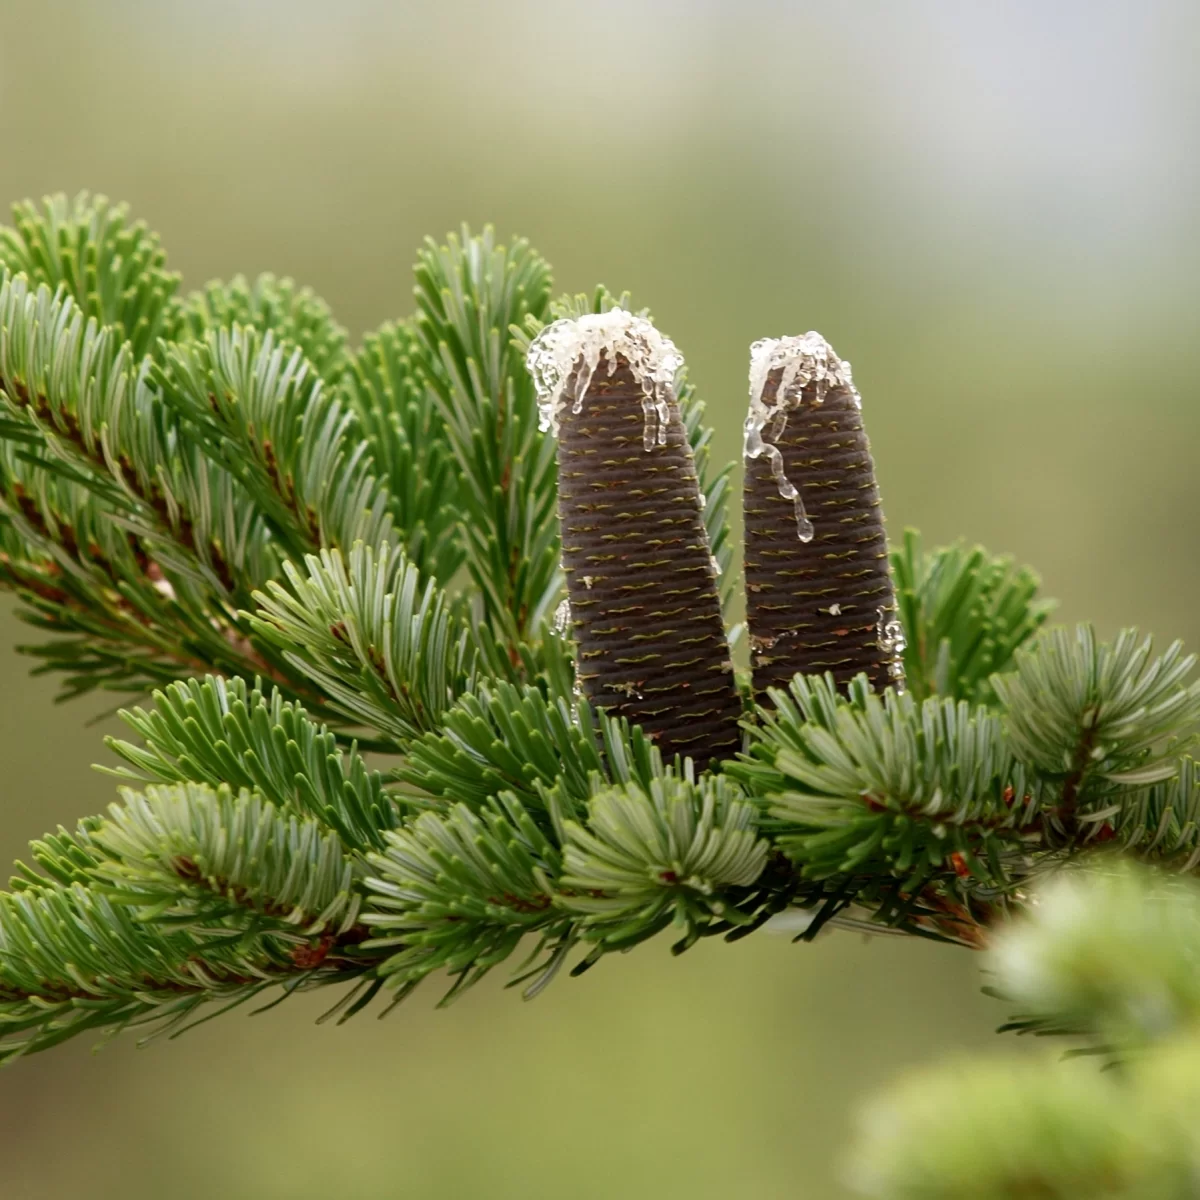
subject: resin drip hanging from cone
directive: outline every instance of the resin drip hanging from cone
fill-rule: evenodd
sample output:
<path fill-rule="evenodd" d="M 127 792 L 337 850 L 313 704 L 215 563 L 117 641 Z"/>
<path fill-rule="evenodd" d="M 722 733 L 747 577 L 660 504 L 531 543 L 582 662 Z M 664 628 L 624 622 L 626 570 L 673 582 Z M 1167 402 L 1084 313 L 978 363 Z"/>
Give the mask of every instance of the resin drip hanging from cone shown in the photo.
<path fill-rule="evenodd" d="M 760 340 L 751 347 L 750 406 L 745 425 L 745 576 L 754 686 L 760 696 L 769 687 L 785 688 L 794 675 L 830 672 L 843 689 L 855 675 L 865 672 L 874 690 L 903 683 L 903 635 L 896 615 L 881 505 L 858 395 L 848 366 L 816 331 L 802 336 Z"/>
<path fill-rule="evenodd" d="M 645 729 L 668 760 L 677 753 L 693 757 L 698 769 L 738 752 L 741 710 L 718 595 L 715 563 L 705 530 L 695 462 L 679 410 L 673 382 L 684 362 L 673 344 L 645 318 L 617 309 L 554 322 L 531 345 L 527 362 L 538 389 L 544 427 L 558 434 L 558 499 L 570 621 L 578 649 L 577 676 L 588 701 Z"/>

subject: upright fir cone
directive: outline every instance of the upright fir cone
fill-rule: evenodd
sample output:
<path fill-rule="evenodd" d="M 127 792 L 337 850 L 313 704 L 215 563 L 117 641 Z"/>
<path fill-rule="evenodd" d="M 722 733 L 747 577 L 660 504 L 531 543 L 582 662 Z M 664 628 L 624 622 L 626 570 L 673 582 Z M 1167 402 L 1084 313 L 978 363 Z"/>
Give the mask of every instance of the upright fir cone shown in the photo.
<path fill-rule="evenodd" d="M 691 756 L 699 769 L 740 749 L 740 708 L 716 585 L 716 567 L 704 527 L 696 468 L 672 384 L 683 361 L 676 348 L 645 319 L 618 309 L 552 323 L 530 347 L 527 365 L 536 382 L 544 427 L 558 434 L 558 501 L 570 618 L 578 648 L 578 679 L 589 701 L 644 728 L 668 759 L 677 753 Z"/>
<path fill-rule="evenodd" d="M 903 684 L 903 631 L 898 621 L 874 466 L 862 422 L 861 401 L 849 369 L 819 333 L 810 332 L 802 336 L 760 340 L 751 347 L 749 411 L 745 423 L 745 575 L 754 685 L 760 695 L 769 687 L 785 687 L 796 673 L 831 673 L 841 686 L 864 671 L 875 689 Z"/>

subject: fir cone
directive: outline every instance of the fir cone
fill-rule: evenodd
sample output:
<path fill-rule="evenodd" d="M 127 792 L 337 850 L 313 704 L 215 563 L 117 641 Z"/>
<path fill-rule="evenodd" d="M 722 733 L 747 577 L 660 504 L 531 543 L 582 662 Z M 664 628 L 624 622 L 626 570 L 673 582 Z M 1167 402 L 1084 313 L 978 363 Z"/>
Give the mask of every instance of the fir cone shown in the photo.
<path fill-rule="evenodd" d="M 740 749 L 740 706 L 718 596 L 715 565 L 704 527 L 696 468 L 672 386 L 682 360 L 673 346 L 645 319 L 618 310 L 555 323 L 541 334 L 530 349 L 529 366 L 538 385 L 544 425 L 558 432 L 558 501 L 571 624 L 578 647 L 577 677 L 590 702 L 643 727 L 668 760 L 677 753 L 691 756 L 699 769 Z"/>
<path fill-rule="evenodd" d="M 817 332 L 802 336 L 759 341 L 751 349 L 751 405 L 746 421 L 744 506 L 747 609 L 755 692 L 761 696 L 768 687 L 785 688 L 795 674 L 831 672 L 840 686 L 864 671 L 875 689 L 903 683 L 903 634 L 898 621 L 874 466 L 862 422 L 861 405 L 849 368 Z"/>

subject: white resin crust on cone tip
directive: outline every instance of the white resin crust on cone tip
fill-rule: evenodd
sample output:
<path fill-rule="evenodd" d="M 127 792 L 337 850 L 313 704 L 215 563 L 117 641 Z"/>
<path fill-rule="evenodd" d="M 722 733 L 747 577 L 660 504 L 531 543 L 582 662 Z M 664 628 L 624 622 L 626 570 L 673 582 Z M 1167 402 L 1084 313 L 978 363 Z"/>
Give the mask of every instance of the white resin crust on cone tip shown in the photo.
<path fill-rule="evenodd" d="M 831 389 L 844 389 L 851 394 L 856 405 L 861 409 L 861 399 L 853 383 L 850 363 L 839 358 L 821 334 L 811 330 L 803 335 L 761 339 L 750 346 L 749 390 L 750 402 L 744 425 L 744 454 L 747 459 L 766 457 L 780 495 L 794 504 L 798 538 L 803 542 L 812 541 L 814 528 L 798 489 L 786 476 L 782 454 L 775 444 L 785 429 L 788 412 L 801 403 L 805 388 L 813 385 L 813 400 L 820 404 Z M 765 394 L 768 380 L 778 370 L 779 381 L 769 398 Z"/>
<path fill-rule="evenodd" d="M 540 429 L 558 434 L 561 412 L 569 404 L 573 413 L 580 414 L 591 382 L 602 363 L 611 378 L 621 360 L 626 363 L 640 386 L 644 416 L 643 445 L 646 452 L 665 444 L 669 415 L 669 402 L 675 380 L 685 361 L 672 341 L 660 333 L 648 319 L 616 307 L 610 311 L 557 320 L 542 330 L 530 345 L 525 364 L 534 382 L 538 400 Z"/>

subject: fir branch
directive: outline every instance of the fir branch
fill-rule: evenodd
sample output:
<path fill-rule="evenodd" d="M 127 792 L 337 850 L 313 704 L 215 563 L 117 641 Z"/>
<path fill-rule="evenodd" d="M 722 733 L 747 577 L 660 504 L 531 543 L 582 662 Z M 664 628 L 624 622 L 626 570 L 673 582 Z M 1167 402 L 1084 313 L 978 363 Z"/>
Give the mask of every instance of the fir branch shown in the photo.
<path fill-rule="evenodd" d="M 103 854 L 92 875 L 119 902 L 133 906 L 139 919 L 192 926 L 234 921 L 231 937 L 242 937 L 246 931 L 294 929 L 299 935 L 344 934 L 356 924 L 361 898 L 355 879 L 362 871 L 336 835 L 316 820 L 287 812 L 251 792 L 186 784 L 169 787 L 151 787 L 143 794 L 123 789 L 123 804 L 111 806 L 107 819 L 91 832 L 91 841 Z"/>
<path fill-rule="evenodd" d="M 1184 874 L 1192 874 L 1200 863 L 1200 768 L 1195 759 L 1186 755 L 1180 759 L 1176 777 L 1122 794 L 1119 803 L 1081 818 L 1080 823 L 1089 841 L 1095 843 L 1112 842 L 1142 859 L 1167 865 Z"/>
<path fill-rule="evenodd" d="M 11 274 L 24 273 L 35 288 L 44 283 L 52 293 L 60 288 L 75 300 L 84 315 L 102 327 L 119 327 L 137 359 L 152 351 L 158 337 L 166 336 L 177 319 L 179 275 L 165 270 L 166 258 L 157 238 L 141 221 L 129 223 L 127 205 L 113 205 L 103 196 L 90 197 L 85 191 L 70 201 L 62 194 L 46 198 L 40 209 L 30 201 L 13 206 L 14 228 L 0 227 L 0 266 L 6 266 Z"/>
<path fill-rule="evenodd" d="M 352 413 L 331 393 L 298 349 L 289 350 L 272 335 L 237 327 L 212 331 L 202 341 L 169 349 L 166 364 L 155 371 L 155 384 L 165 402 L 175 410 L 217 462 L 240 482 L 255 505 L 264 513 L 281 545 L 294 557 L 325 546 L 349 548 L 359 541 L 377 547 L 393 539 L 389 497 L 370 469 L 372 464 Z"/>
<path fill-rule="evenodd" d="M 1168 1036 L 1200 1027 L 1200 895 L 1194 879 L 1149 869 L 1111 854 L 1096 854 L 1044 882 L 1023 920 L 1002 930 L 993 943 L 990 964 L 995 980 L 987 990 L 1022 1011 L 1003 1028 L 1023 1033 L 1087 1035 L 1108 1056 L 1123 1056 Z"/>
<path fill-rule="evenodd" d="M 1185 1198 L 1189 1146 L 1169 1121 L 1157 1121 L 1142 1111 L 1129 1112 L 1129 1092 L 1111 1077 L 1069 1071 L 1042 1058 L 1015 1060 L 989 1058 L 956 1060 L 941 1069 L 920 1071 L 885 1092 L 868 1108 L 847 1175 L 857 1195 L 885 1200 L 1048 1200 Z"/>
<path fill-rule="evenodd" d="M 31 843 L 32 868 L 19 860 L 15 865 L 16 874 L 9 883 L 14 891 L 43 888 L 49 880 L 58 885 L 69 886 L 76 883 L 87 884 L 93 881 L 95 869 L 102 860 L 104 854 L 93 844 L 92 835 L 103 822 L 101 816 L 91 816 L 83 819 L 72 832 L 60 826 L 57 831 Z"/>
<path fill-rule="evenodd" d="M 1195 663 L 1195 655 L 1184 655 L 1181 643 L 1173 643 L 1161 656 L 1152 659 L 1152 642 L 1127 629 L 1111 644 L 1098 644 L 1090 627 L 1079 625 L 1073 632 L 1055 629 L 1016 655 L 1014 672 L 993 678 L 992 684 L 1006 712 L 1007 733 L 1016 759 L 1054 782 L 1060 793 L 1054 820 L 1061 836 L 1069 843 L 1079 837 L 1079 816 L 1111 799 L 1114 792 L 1171 778 L 1178 771 L 1179 737 L 1190 740 L 1200 719 L 1200 682 L 1185 683 Z"/>
<path fill-rule="evenodd" d="M 584 700 L 569 705 L 564 698 L 549 698 L 536 688 L 501 682 L 464 695 L 445 714 L 438 730 L 410 743 L 394 777 L 433 798 L 458 801 L 477 809 L 505 793 L 511 793 L 533 812 L 544 808 L 549 789 L 569 814 L 595 791 L 594 779 L 615 782 L 636 781 L 646 786 L 663 772 L 661 754 L 641 730 L 620 719 L 596 713 Z M 415 805 L 424 803 L 420 797 L 411 798 Z"/>
<path fill-rule="evenodd" d="M 521 359 L 510 344 L 509 327 L 522 325 L 528 316 L 544 319 L 549 299 L 549 273 L 546 263 L 520 239 L 507 248 L 497 245 L 491 228 L 476 238 L 464 227 L 460 238 L 451 235 L 442 247 L 428 240 L 416 267 L 418 311 L 415 326 L 421 337 L 423 370 L 439 400 L 444 426 L 460 470 L 460 538 L 482 615 L 512 652 L 546 616 L 559 590 L 553 441 L 539 431 L 534 391 Z"/>
<path fill-rule="evenodd" d="M 359 851 L 383 846 L 383 831 L 397 825 L 397 807 L 383 790 L 381 774 L 369 770 L 354 745 L 343 753 L 333 732 L 309 719 L 301 705 L 286 702 L 278 690 L 266 694 L 259 682 L 252 689 L 243 679 L 206 678 L 178 682 L 153 695 L 153 709 L 133 708 L 120 715 L 144 741 L 144 746 L 109 737 L 106 744 L 133 767 L 114 773 L 141 782 L 179 783 L 188 782 L 252 789 L 274 805 L 316 818 L 335 831 L 345 844 Z"/>
<path fill-rule="evenodd" d="M 22 510 L 28 533 L 49 532 L 58 515 L 46 472 L 62 476 L 56 499 L 75 486 L 95 492 L 95 500 L 77 492 L 68 512 L 74 522 L 96 528 L 113 524 L 129 542 L 138 568 L 159 591 L 157 617 L 167 616 L 186 659 L 250 674 L 273 667 L 244 643 L 231 602 L 278 569 L 262 518 L 228 476 L 210 465 L 196 448 L 181 442 L 148 388 L 145 366 L 133 367 L 129 343 L 118 343 L 113 330 L 86 323 L 72 299 L 52 297 L 44 286 L 31 295 L 23 277 L 0 279 L 0 394 L 13 418 L 0 435 L 34 447 L 19 453 L 35 470 L 36 516 L 47 530 L 32 529 L 33 511 Z M 69 642 L 62 648 L 49 646 L 48 655 L 75 670 L 74 691 L 85 688 L 90 667 L 104 668 L 108 656 L 75 661 L 78 647 Z M 20 505 L 16 486 L 23 483 L 9 468 L 5 488 Z M 118 593 L 124 580 L 109 570 L 111 584 Z"/>
<path fill-rule="evenodd" d="M 563 868 L 560 883 L 561 905 L 580 918 L 580 936 L 596 943 L 596 953 L 627 948 L 675 924 L 682 935 L 675 952 L 688 948 L 712 923 L 738 921 L 740 916 L 730 902 L 727 890 L 752 886 L 765 867 L 769 844 L 757 835 L 756 810 L 728 778 L 708 776 L 698 782 L 667 776 L 651 781 L 647 789 L 635 783 L 602 789 L 588 802 L 586 821 L 563 820 Z"/>
<path fill-rule="evenodd" d="M 959 543 L 925 555 L 917 532 L 906 529 L 902 548 L 892 551 L 891 562 L 895 580 L 899 614 L 907 635 L 904 656 L 906 687 L 919 701 L 934 694 L 977 702 L 995 701 L 989 677 L 1010 667 L 1014 653 L 1036 633 L 1054 607 L 1054 601 L 1034 599 L 1041 580 L 1028 567 L 1014 568 L 1011 558 L 991 556 L 978 545 L 969 551 Z"/>
<path fill-rule="evenodd" d="M 184 299 L 172 341 L 204 341 L 212 330 L 231 330 L 236 326 L 272 334 L 277 343 L 298 349 L 321 378 L 331 382 L 340 378 L 348 365 L 347 332 L 335 319 L 328 305 L 308 287 L 298 287 L 293 280 L 264 273 L 251 282 L 239 274 L 228 282 L 214 281 Z"/>
<path fill-rule="evenodd" d="M 376 874 L 366 881 L 374 899 L 362 918 L 376 934 L 363 948 L 393 952 L 379 966 L 380 973 L 403 995 L 434 970 L 446 970 L 455 980 L 447 1001 L 513 953 L 524 936 L 534 932 L 541 938 L 536 955 L 549 947 L 550 956 L 542 971 L 553 971 L 562 958 L 556 952 L 569 943 L 571 919 L 554 907 L 554 879 L 559 867 L 559 851 L 515 798 L 507 796 L 476 809 L 458 803 L 443 814 L 423 813 L 405 828 L 388 833 L 388 849 L 369 857 Z"/>
<path fill-rule="evenodd" d="M 376 468 L 387 489 L 393 518 L 409 559 L 426 576 L 447 585 L 464 561 L 464 551 L 457 538 L 459 470 L 438 406 L 437 397 L 421 371 L 420 339 L 409 323 L 390 323 L 366 337 L 360 350 L 355 354 L 342 384 L 343 395 L 356 415 Z"/>
<path fill-rule="evenodd" d="M 210 1003 L 220 1003 L 224 1012 L 284 983 L 290 992 L 351 977 L 340 959 L 328 955 L 314 967 L 302 941 L 290 955 L 270 949 L 260 940 L 205 938 L 188 929 L 169 928 L 137 920 L 130 909 L 93 888 L 76 883 L 68 887 L 31 887 L 14 894 L 0 894 L 0 1062 L 49 1047 L 90 1030 L 103 1030 L 108 1038 L 129 1027 L 148 1028 L 154 1033 L 179 1032 Z"/>
<path fill-rule="evenodd" d="M 916 894 L 936 880 L 955 885 L 969 877 L 992 888 L 1004 888 L 1011 875 L 1005 857 L 1019 850 L 1041 812 L 1041 787 L 1012 757 L 999 719 L 984 708 L 935 697 L 919 704 L 909 694 L 873 694 L 864 677 L 851 686 L 850 697 L 840 696 L 833 676 L 795 678 L 788 693 L 772 691 L 773 710 L 760 712 L 761 724 L 754 733 L 750 758 L 729 767 L 778 823 L 778 842 L 809 879 L 859 878 L 870 888 L 875 881 L 893 879 L 899 892 Z"/>
<path fill-rule="evenodd" d="M 476 654 L 467 627 L 452 615 L 448 601 L 432 582 L 425 583 L 400 551 L 383 546 L 378 551 L 359 545 L 351 550 L 347 561 L 336 549 L 305 558 L 306 574 L 289 563 L 284 568 L 287 584 L 273 583 L 257 596 L 258 614 L 249 618 L 254 631 L 279 649 L 289 666 L 312 684 L 345 719 L 365 725 L 397 747 L 436 727 L 447 708 L 471 685 Z"/>

